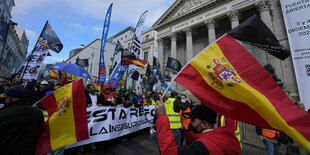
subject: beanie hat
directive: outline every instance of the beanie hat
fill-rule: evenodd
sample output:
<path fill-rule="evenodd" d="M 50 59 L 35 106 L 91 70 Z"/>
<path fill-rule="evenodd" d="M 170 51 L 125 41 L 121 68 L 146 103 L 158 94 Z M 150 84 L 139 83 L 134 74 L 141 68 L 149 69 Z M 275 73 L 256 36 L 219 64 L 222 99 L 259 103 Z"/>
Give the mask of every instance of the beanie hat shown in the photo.
<path fill-rule="evenodd" d="M 190 115 L 191 119 L 197 118 L 201 120 L 208 122 L 206 123 L 215 124 L 216 122 L 217 114 L 218 113 L 214 111 L 206 106 L 202 104 L 200 105 L 195 106 L 193 110 L 192 110 Z"/>
<path fill-rule="evenodd" d="M 22 98 L 27 97 L 28 93 L 28 90 L 24 87 L 12 87 L 14 88 L 10 88 L 5 94 L 7 96 L 14 98 Z"/>

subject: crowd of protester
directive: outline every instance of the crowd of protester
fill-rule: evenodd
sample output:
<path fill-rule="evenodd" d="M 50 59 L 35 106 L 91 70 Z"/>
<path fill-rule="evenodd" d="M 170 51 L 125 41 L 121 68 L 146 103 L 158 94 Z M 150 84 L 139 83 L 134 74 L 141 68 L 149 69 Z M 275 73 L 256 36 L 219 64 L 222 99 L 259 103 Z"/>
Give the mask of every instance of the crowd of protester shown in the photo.
<path fill-rule="evenodd" d="M 151 134 L 156 133 L 156 128 L 158 129 L 157 133 L 159 146 L 162 154 L 176 153 L 181 154 L 186 154 L 190 152 L 195 152 L 198 154 L 212 153 L 211 154 L 222 152 L 230 154 L 240 154 L 241 151 L 240 138 L 236 139 L 236 126 L 231 126 L 226 135 L 221 135 L 221 137 L 212 134 L 221 132 L 226 133 L 225 126 L 219 125 L 216 131 L 214 124 L 217 122 L 222 124 L 220 119 L 216 121 L 217 113 L 202 104 L 194 107 L 193 101 L 189 99 L 186 95 L 173 91 L 170 94 L 163 97 L 161 92 L 145 92 L 141 93 L 130 88 L 119 87 L 112 89 L 110 85 L 105 85 L 101 88 L 94 84 L 87 84 L 85 88 L 85 99 L 86 107 L 97 106 L 106 106 L 137 107 L 156 105 L 155 109 L 157 114 L 154 119 L 153 125 L 150 129 Z M 20 74 L 13 74 L 10 78 L 0 77 L 0 133 L 0 152 L 7 154 L 34 154 L 36 142 L 40 129 L 44 122 L 43 107 L 36 103 L 41 99 L 58 89 L 62 87 L 62 83 L 43 80 L 44 81 L 31 81 L 24 83 L 21 79 Z M 257 128 L 257 133 L 265 145 L 267 152 L 272 152 L 272 154 L 279 154 L 280 146 L 283 139 L 279 139 L 282 135 L 276 131 L 271 135 L 264 135 L 265 129 Z M 215 141 L 211 142 L 205 139 L 215 136 L 218 138 L 223 138 L 223 141 Z M 48 154 L 64 154 L 64 147 Z M 303 103 L 299 101 L 295 103 L 301 109 L 305 110 Z M 300 146 L 300 152 L 307 155 L 307 152 Z M 91 149 L 96 149 L 95 144 L 90 144 Z M 229 121 L 235 121 L 225 117 L 225 123 Z M 189 131 L 196 133 L 189 135 Z M 80 147 L 80 151 L 83 151 L 83 147 Z M 34 103 L 38 106 L 33 107 Z M 284 143 L 288 143 L 286 139 Z M 188 136 L 192 137 L 189 140 Z M 229 124 L 235 124 L 234 122 Z"/>

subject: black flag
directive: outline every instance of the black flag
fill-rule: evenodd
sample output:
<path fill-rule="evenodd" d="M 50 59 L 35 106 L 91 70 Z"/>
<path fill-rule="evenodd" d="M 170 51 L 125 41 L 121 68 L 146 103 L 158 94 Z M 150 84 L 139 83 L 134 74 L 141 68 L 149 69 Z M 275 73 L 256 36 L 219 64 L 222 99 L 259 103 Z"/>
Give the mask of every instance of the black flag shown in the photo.
<path fill-rule="evenodd" d="M 118 54 L 118 53 L 123 51 L 124 49 L 120 42 L 118 40 L 115 48 L 114 55 Z"/>
<path fill-rule="evenodd" d="M 63 45 L 53 29 L 47 21 L 40 36 L 39 37 L 38 42 L 44 46 L 58 53 L 62 50 L 63 46 Z"/>
<path fill-rule="evenodd" d="M 244 22 L 226 34 L 230 35 L 236 39 L 244 42 L 251 45 L 256 46 L 261 49 L 266 51 L 272 55 L 282 60 L 284 60 L 288 57 L 290 56 L 290 51 L 286 48 L 282 46 L 272 32 L 265 24 L 260 18 L 255 15 L 254 15 Z"/>
<path fill-rule="evenodd" d="M 133 74 L 131 76 L 132 79 L 137 80 L 139 79 L 139 75 L 140 75 L 138 71 L 135 70 Z"/>
<path fill-rule="evenodd" d="M 178 60 L 171 57 L 168 57 L 166 68 L 166 70 L 167 70 L 173 73 L 174 74 L 176 74 L 181 70 L 182 66 L 180 62 Z"/>
<path fill-rule="evenodd" d="M 160 63 L 157 57 L 153 56 L 153 68 L 156 69 L 160 69 Z"/>
<path fill-rule="evenodd" d="M 146 75 L 148 79 L 149 88 L 153 88 L 153 86 L 156 82 L 157 84 L 157 79 L 155 74 L 154 73 L 153 69 L 152 69 L 151 65 L 148 64 L 147 67 Z"/>

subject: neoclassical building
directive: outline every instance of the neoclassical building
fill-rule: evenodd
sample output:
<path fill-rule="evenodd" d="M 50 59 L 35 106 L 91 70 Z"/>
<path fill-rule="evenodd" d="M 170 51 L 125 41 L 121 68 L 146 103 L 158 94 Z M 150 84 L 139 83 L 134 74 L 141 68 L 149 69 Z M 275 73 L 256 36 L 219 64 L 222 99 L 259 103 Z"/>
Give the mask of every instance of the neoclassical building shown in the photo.
<path fill-rule="evenodd" d="M 166 65 L 167 58 L 170 56 L 176 58 L 184 65 L 189 61 L 197 54 L 211 43 L 224 34 L 234 28 L 253 15 L 257 14 L 273 32 L 282 45 L 288 47 L 288 41 L 281 9 L 281 5 L 279 0 L 176 0 L 160 18 L 156 21 L 151 28 L 158 32 L 157 38 L 160 64 Z M 267 64 L 272 64 L 276 71 L 277 76 L 284 82 L 285 86 L 284 91 L 288 93 L 294 100 L 298 98 L 298 93 L 294 71 L 291 57 L 287 58 L 284 62 L 267 53 L 249 45 L 245 45 L 250 52 L 263 66 Z M 179 89 L 185 89 L 180 86 L 175 87 Z"/>

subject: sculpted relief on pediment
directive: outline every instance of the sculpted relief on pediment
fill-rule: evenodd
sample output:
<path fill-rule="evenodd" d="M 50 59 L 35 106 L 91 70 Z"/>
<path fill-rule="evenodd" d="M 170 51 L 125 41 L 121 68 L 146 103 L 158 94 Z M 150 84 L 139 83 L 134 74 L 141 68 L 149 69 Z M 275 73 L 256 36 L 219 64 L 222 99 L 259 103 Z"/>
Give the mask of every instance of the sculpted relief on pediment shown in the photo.
<path fill-rule="evenodd" d="M 175 13 L 172 17 L 172 18 L 177 17 L 193 10 L 201 6 L 206 3 L 209 3 L 214 1 L 216 0 L 189 0 Z"/>

